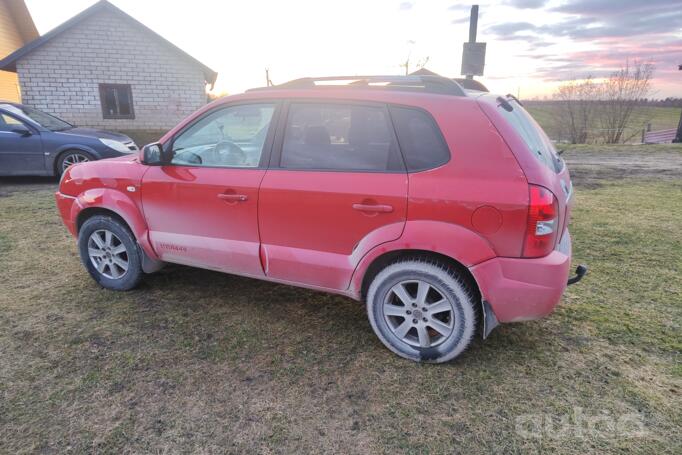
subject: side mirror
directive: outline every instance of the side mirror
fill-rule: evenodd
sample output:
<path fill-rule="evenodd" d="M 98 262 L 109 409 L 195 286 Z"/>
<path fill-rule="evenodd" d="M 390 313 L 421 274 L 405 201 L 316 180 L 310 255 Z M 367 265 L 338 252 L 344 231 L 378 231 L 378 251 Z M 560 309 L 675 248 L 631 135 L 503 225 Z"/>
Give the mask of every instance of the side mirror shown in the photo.
<path fill-rule="evenodd" d="M 154 143 L 148 144 L 142 148 L 141 155 L 141 163 L 148 165 L 162 165 L 166 164 L 170 161 L 170 157 L 164 152 L 163 145 L 158 142 Z"/>
<path fill-rule="evenodd" d="M 21 135 L 22 137 L 26 137 L 31 135 L 32 134 L 30 130 L 26 127 L 22 125 L 14 125 L 16 126 L 12 127 L 11 132 Z"/>

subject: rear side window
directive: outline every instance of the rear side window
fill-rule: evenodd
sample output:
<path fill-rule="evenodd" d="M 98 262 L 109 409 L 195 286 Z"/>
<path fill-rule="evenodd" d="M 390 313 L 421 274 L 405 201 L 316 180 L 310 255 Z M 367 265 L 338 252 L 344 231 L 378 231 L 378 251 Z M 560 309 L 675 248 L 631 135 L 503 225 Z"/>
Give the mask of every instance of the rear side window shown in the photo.
<path fill-rule="evenodd" d="M 431 116 L 421 110 L 401 107 L 391 107 L 390 110 L 402 152 L 409 171 L 418 171 L 435 168 L 447 162 L 450 157 L 450 153 L 440 130 Z"/>
<path fill-rule="evenodd" d="M 403 169 L 386 110 L 380 107 L 346 104 L 294 103 L 290 105 L 282 149 L 281 164 L 282 168 L 301 169 L 362 171 L 397 171 Z"/>

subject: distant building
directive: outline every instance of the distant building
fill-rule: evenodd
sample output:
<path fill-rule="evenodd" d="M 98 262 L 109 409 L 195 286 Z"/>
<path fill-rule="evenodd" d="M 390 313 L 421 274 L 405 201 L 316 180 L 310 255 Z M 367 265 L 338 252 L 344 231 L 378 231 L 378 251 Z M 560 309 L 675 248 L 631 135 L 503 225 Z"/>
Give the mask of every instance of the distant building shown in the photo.
<path fill-rule="evenodd" d="M 26 43 L 35 39 L 39 36 L 30 14 L 23 0 L 0 0 L 0 60 L 4 57 L 25 45 Z M 12 72 L 0 71 L 0 100 L 5 100 L 18 102 L 21 101 L 21 97 L 17 75 Z"/>
<path fill-rule="evenodd" d="M 19 78 L 23 103 L 56 115 L 79 126 L 98 127 L 117 130 L 152 130 L 169 129 L 182 119 L 206 103 L 206 85 L 214 84 L 217 73 L 105 0 L 101 0 L 66 22 L 0 60 L 0 70 L 16 72 Z"/>

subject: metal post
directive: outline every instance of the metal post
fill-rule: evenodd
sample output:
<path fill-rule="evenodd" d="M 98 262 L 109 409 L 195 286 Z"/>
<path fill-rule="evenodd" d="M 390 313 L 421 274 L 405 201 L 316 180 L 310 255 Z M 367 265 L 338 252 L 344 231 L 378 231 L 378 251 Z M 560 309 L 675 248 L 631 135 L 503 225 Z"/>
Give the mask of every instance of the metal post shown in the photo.
<path fill-rule="evenodd" d="M 477 29 L 478 15 L 479 5 L 472 5 L 470 14 L 469 35 L 469 43 L 476 43 L 477 33 Z M 473 79 L 473 75 L 466 75 L 466 79 Z"/>

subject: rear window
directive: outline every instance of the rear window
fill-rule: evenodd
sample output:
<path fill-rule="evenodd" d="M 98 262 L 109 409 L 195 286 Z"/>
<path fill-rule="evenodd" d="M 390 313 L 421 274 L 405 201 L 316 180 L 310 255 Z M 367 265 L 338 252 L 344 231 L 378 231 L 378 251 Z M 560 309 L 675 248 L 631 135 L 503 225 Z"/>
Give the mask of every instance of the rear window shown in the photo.
<path fill-rule="evenodd" d="M 543 164 L 555 172 L 559 172 L 563 168 L 563 163 L 556 153 L 554 146 L 543 130 L 524 108 L 515 99 L 506 99 L 498 98 L 498 108 L 504 117 L 513 127 L 521 137 L 536 158 Z"/>
<path fill-rule="evenodd" d="M 408 171 L 419 171 L 434 168 L 446 163 L 450 156 L 449 151 L 441 132 L 432 117 L 423 111 L 417 109 L 396 107 L 392 106 L 390 110 L 402 152 L 407 165 Z"/>

